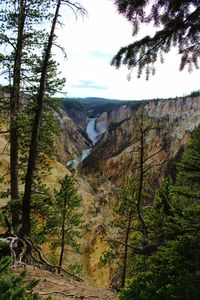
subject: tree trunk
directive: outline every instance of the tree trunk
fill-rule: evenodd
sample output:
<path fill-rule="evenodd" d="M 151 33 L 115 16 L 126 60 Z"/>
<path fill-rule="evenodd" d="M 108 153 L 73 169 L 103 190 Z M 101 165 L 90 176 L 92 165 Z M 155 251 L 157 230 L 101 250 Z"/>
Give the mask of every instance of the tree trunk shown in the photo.
<path fill-rule="evenodd" d="M 141 225 L 143 236 L 143 246 L 145 247 L 148 243 L 148 232 L 147 227 L 145 223 L 144 219 L 142 215 L 141 209 L 142 195 L 143 190 L 144 174 L 144 139 L 143 124 L 140 130 L 141 132 L 140 141 L 140 153 L 139 172 L 139 180 L 138 193 L 136 203 L 137 214 Z M 142 121 L 143 123 L 143 120 Z"/>
<path fill-rule="evenodd" d="M 66 205 L 67 201 L 65 198 L 63 208 L 62 221 L 61 236 L 61 249 L 59 261 L 59 264 L 58 264 L 60 268 L 58 269 L 58 273 L 60 273 L 60 269 L 62 266 L 64 252 L 65 240 L 65 228 L 66 212 Z"/>
<path fill-rule="evenodd" d="M 10 183 L 11 193 L 11 199 L 12 203 L 19 198 L 19 184 L 18 167 L 19 145 L 18 123 L 19 113 L 20 95 L 21 73 L 21 62 L 23 47 L 24 31 L 25 21 L 24 0 L 20 0 L 20 5 L 19 18 L 18 31 L 17 42 L 15 56 L 13 74 L 13 85 L 11 89 L 10 102 L 10 167 L 11 179 Z M 14 205 L 11 210 L 12 216 L 12 225 L 15 231 L 19 223 L 19 211 L 16 210 L 16 206 Z"/>
<path fill-rule="evenodd" d="M 128 250 L 129 247 L 128 246 L 129 237 L 131 225 L 132 216 L 132 212 L 130 212 L 129 215 L 128 219 L 128 223 L 126 231 L 125 239 L 124 250 L 123 266 L 122 277 L 121 288 L 124 288 L 125 284 L 127 268 L 127 264 Z"/>
<path fill-rule="evenodd" d="M 28 236 L 30 232 L 31 228 L 31 221 L 30 217 L 31 211 L 31 195 L 33 179 L 36 161 L 38 142 L 39 131 L 42 112 L 43 108 L 45 90 L 46 74 L 47 76 L 48 65 L 50 58 L 51 50 L 53 42 L 54 36 L 55 28 L 59 15 L 59 11 L 61 4 L 61 0 L 58 0 L 54 17 L 52 23 L 51 31 L 49 37 L 47 47 L 45 51 L 45 55 L 42 69 L 41 74 L 40 82 L 37 99 L 37 106 L 35 112 L 34 120 L 32 129 L 32 133 L 30 145 L 29 150 L 29 156 L 26 176 L 25 179 L 25 187 L 23 200 L 22 207 L 22 235 Z"/>

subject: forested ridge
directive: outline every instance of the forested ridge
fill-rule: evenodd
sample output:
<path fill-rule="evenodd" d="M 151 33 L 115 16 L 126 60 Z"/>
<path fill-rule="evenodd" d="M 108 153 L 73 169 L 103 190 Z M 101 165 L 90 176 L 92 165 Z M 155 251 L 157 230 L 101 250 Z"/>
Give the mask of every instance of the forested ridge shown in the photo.
<path fill-rule="evenodd" d="M 80 282 L 95 268 L 101 270 L 96 274 L 106 273 L 106 284 L 118 292 L 119 300 L 163 300 L 167 299 L 196 300 L 200 299 L 200 203 L 200 124 L 187 133 L 190 138 L 189 143 L 184 147 L 178 160 L 174 160 L 173 173 L 165 167 L 166 172 L 159 176 L 162 165 L 167 165 L 167 159 L 159 156 L 163 149 L 168 149 L 167 122 L 161 118 L 149 116 L 148 105 L 151 101 L 123 100 L 123 106 L 129 116 L 115 123 L 111 122 L 103 133 L 99 133 L 103 151 L 107 148 L 117 162 L 118 155 L 124 151 L 125 147 L 117 149 L 115 143 L 106 145 L 106 137 L 111 137 L 118 132 L 121 139 L 125 141 L 129 150 L 128 167 L 120 171 L 121 180 L 119 185 L 108 179 L 103 172 L 105 162 L 92 161 L 98 171 L 86 171 L 89 160 L 79 161 L 77 169 L 69 170 L 57 160 L 59 148 L 56 141 L 63 132 L 60 123 L 65 121 L 71 127 L 68 134 L 79 132 L 81 137 L 86 139 L 91 151 L 98 150 L 98 141 L 92 144 L 86 132 L 88 123 L 105 113 L 112 115 L 113 110 L 117 114 L 122 106 L 122 101 L 95 97 L 58 99 L 54 95 L 64 86 L 65 80 L 59 72 L 57 63 L 54 59 L 54 47 L 56 46 L 66 55 L 62 45 L 57 45 L 56 33 L 62 22 L 62 6 L 66 6 L 74 12 L 75 16 L 88 14 L 81 3 L 65 0 L 0 0 L 0 63 L 1 73 L 5 83 L 0 88 L 0 137 L 4 143 L 0 163 L 3 167 L 0 176 L 0 197 L 2 201 L 0 217 L 0 298 L 7 300 L 12 299 L 40 299 L 40 293 L 33 292 L 38 280 L 26 281 L 25 271 L 15 276 L 11 268 L 20 268 L 32 265 Z M 133 27 L 133 34 L 139 32 L 141 24 L 152 23 L 158 30 L 152 38 L 148 36 L 122 48 L 114 57 L 111 64 L 118 68 L 123 64 L 130 70 L 138 66 L 138 78 L 145 69 L 147 79 L 155 73 L 155 64 L 159 57 L 163 62 L 163 57 L 174 46 L 178 47 L 181 57 L 180 70 L 187 66 L 191 72 L 193 67 L 198 68 L 199 48 L 200 1 L 152 1 L 149 8 L 149 1 L 114 1 L 119 13 L 126 17 Z M 128 126 L 133 118 L 134 135 L 123 136 L 121 125 Z M 162 132 L 166 133 L 162 143 L 151 149 L 152 140 Z M 83 128 L 79 128 L 73 116 L 83 112 L 85 122 Z M 61 178 L 55 182 L 48 182 L 55 164 Z M 92 264 L 92 252 L 98 256 L 98 263 Z M 153 104 L 168 101 L 164 99 L 153 99 Z M 199 97 L 199 90 L 190 94 L 191 98 Z M 78 295 L 79 299 L 100 297 Z M 95 220 L 101 223 L 93 230 Z M 84 271 L 82 262 L 88 258 Z M 76 148 L 80 147 L 77 141 L 73 138 Z M 129 137 L 134 148 L 126 142 Z M 91 224 L 85 219 L 86 215 L 90 217 Z M 67 148 L 71 145 L 66 143 L 62 148 Z M 59 113 L 65 117 L 59 119 Z M 85 196 L 88 202 L 82 201 Z M 88 260 L 93 267 L 89 268 Z M 43 295 L 48 296 L 48 290 Z M 87 204 L 91 211 L 87 211 Z"/>

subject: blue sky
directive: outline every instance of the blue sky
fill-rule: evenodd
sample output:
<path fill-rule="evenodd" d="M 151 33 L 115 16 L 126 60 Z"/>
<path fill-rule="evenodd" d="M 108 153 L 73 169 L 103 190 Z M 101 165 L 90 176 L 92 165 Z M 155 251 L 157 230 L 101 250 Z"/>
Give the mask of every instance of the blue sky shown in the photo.
<path fill-rule="evenodd" d="M 80 17 L 76 19 L 71 11 L 64 8 L 63 13 L 63 20 L 64 24 L 63 28 L 58 30 L 59 43 L 64 46 L 68 57 L 65 61 L 61 53 L 57 48 L 56 52 L 57 58 L 60 63 L 60 68 L 64 77 L 66 77 L 66 84 L 64 91 L 68 97 L 100 97 L 125 100 L 130 99 L 136 99 L 165 98 L 185 95 L 195 90 L 200 90 L 199 79 L 199 70 L 196 70 L 190 74 L 187 70 L 179 72 L 179 67 L 180 59 L 175 48 L 165 59 L 165 63 L 161 65 L 158 62 L 157 67 L 156 75 L 146 81 L 144 75 L 141 79 L 137 79 L 137 72 L 135 69 L 132 73 L 130 82 L 127 78 L 129 73 L 125 66 L 117 70 L 109 65 L 112 58 L 121 46 L 125 46 L 133 41 L 131 24 L 124 18 L 118 15 L 112 0 L 80 0 L 79 2 L 88 10 L 88 16 L 84 18 Z M 152 28 L 149 26 L 142 29 L 139 37 L 153 32 Z"/>

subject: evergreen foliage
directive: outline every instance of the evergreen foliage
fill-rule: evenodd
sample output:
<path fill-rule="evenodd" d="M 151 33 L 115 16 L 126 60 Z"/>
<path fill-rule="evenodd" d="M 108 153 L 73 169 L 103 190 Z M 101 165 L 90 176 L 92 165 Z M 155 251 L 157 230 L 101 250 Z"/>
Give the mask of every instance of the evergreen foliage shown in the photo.
<path fill-rule="evenodd" d="M 53 249 L 60 249 L 59 260 L 59 266 L 62 267 L 63 261 L 64 256 L 67 256 L 67 251 L 73 251 L 80 254 L 80 246 L 79 241 L 82 236 L 81 230 L 83 229 L 83 218 L 81 212 L 80 214 L 81 198 L 77 194 L 77 192 L 73 178 L 67 175 L 62 179 L 60 181 L 61 189 L 55 192 L 55 196 L 50 207 L 48 212 L 47 217 L 45 228 L 47 233 L 54 237 L 51 245 Z"/>
<path fill-rule="evenodd" d="M 126 17 L 132 24 L 133 28 L 133 37 L 140 31 L 142 25 L 147 24 L 154 26 L 157 30 L 153 36 L 147 35 L 127 46 L 121 48 L 112 60 L 112 65 L 118 68 L 124 63 L 130 70 L 138 65 L 138 76 L 139 78 L 144 68 L 145 70 L 147 80 L 149 75 L 155 73 L 155 64 L 159 59 L 162 63 L 164 60 L 164 55 L 169 52 L 171 48 L 178 47 L 178 50 L 181 57 L 180 70 L 184 69 L 187 64 L 190 72 L 194 66 L 198 69 L 198 61 L 200 54 L 200 1 L 190 1 L 186 0 L 182 1 L 172 0 L 162 1 L 164 0 L 152 1 L 113 0 L 119 13 Z"/>
<path fill-rule="evenodd" d="M 177 182 L 176 189 L 179 190 L 179 194 L 181 194 L 197 200 L 198 199 L 200 198 L 200 126 L 196 127 L 192 133 L 192 135 L 191 140 L 189 144 L 181 162 L 179 163 L 178 168 Z M 180 185 L 180 189 L 177 187 Z"/>
<path fill-rule="evenodd" d="M 32 280 L 29 284 L 25 283 L 25 272 L 24 272 L 19 275 L 15 275 L 11 272 L 10 267 L 10 258 L 6 257 L 0 260 L 0 298 L 3 300 L 35 300 L 39 299 L 39 296 L 31 290 L 37 285 L 38 281 L 36 280 Z"/>
<path fill-rule="evenodd" d="M 200 125 L 193 132 L 191 141 L 188 148 L 183 156 L 178 168 L 177 180 L 174 186 L 171 179 L 167 178 L 161 185 L 155 197 L 154 204 L 149 211 L 148 222 L 150 231 L 149 236 L 158 242 L 157 250 L 153 252 L 151 256 L 144 256 L 132 255 L 132 262 L 134 269 L 131 279 L 127 280 L 127 284 L 125 289 L 121 291 L 120 296 L 121 300 L 130 299 L 142 300 L 153 299 L 158 300 L 165 299 L 198 300 L 200 297 L 199 285 L 200 277 L 200 224 L 199 183 L 199 154 L 200 150 L 199 146 L 200 130 Z"/>
<path fill-rule="evenodd" d="M 118 279 L 117 284 L 123 287 L 126 279 L 131 277 L 134 272 L 131 264 L 133 252 L 143 252 L 150 253 L 152 244 L 154 245 L 155 240 L 151 236 L 149 212 L 146 207 L 152 205 L 154 194 L 155 177 L 152 170 L 159 168 L 162 163 L 158 164 L 156 160 L 157 155 L 162 151 L 163 146 L 159 144 L 158 148 L 154 149 L 153 153 L 149 153 L 149 141 L 150 137 L 161 125 L 155 120 L 149 117 L 145 108 L 142 104 L 135 115 L 134 122 L 135 134 L 133 142 L 135 146 L 129 151 L 134 153 L 131 163 L 132 170 L 132 174 L 129 179 L 125 179 L 125 184 L 118 196 L 118 202 L 114 211 L 114 216 L 115 220 L 112 225 L 118 233 L 115 239 L 111 240 L 109 252 L 105 254 L 104 260 L 111 260 L 117 257 L 117 262 L 119 265 L 120 283 Z"/>

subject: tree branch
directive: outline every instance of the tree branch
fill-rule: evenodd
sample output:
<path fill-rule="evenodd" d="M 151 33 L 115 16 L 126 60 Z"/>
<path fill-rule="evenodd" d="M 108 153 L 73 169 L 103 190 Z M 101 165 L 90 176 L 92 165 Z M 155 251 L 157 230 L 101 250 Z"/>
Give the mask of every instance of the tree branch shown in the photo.
<path fill-rule="evenodd" d="M 79 12 L 81 14 L 79 15 L 86 16 L 87 16 L 87 10 L 78 2 L 74 2 L 74 3 L 68 0 L 62 0 L 62 3 L 68 5 L 71 9 L 75 15 L 77 19 L 78 15 Z"/>
<path fill-rule="evenodd" d="M 145 159 L 144 158 L 143 163 L 147 162 L 147 161 L 161 152 L 164 148 L 164 146 L 161 148 L 156 152 L 149 156 Z"/>
<path fill-rule="evenodd" d="M 115 242 L 124 246 L 126 246 L 135 251 L 136 254 L 148 255 L 146 256 L 153 254 L 151 253 L 155 253 L 158 247 L 164 244 L 164 242 L 162 243 L 153 243 L 143 247 L 136 247 L 130 244 L 126 244 L 123 242 L 116 240 L 106 240 L 108 241 Z"/>
<path fill-rule="evenodd" d="M 165 160 L 162 161 L 162 162 L 148 166 L 149 167 L 144 168 L 144 173 L 145 173 L 149 170 L 155 167 L 161 166 L 169 160 L 167 159 Z"/>

